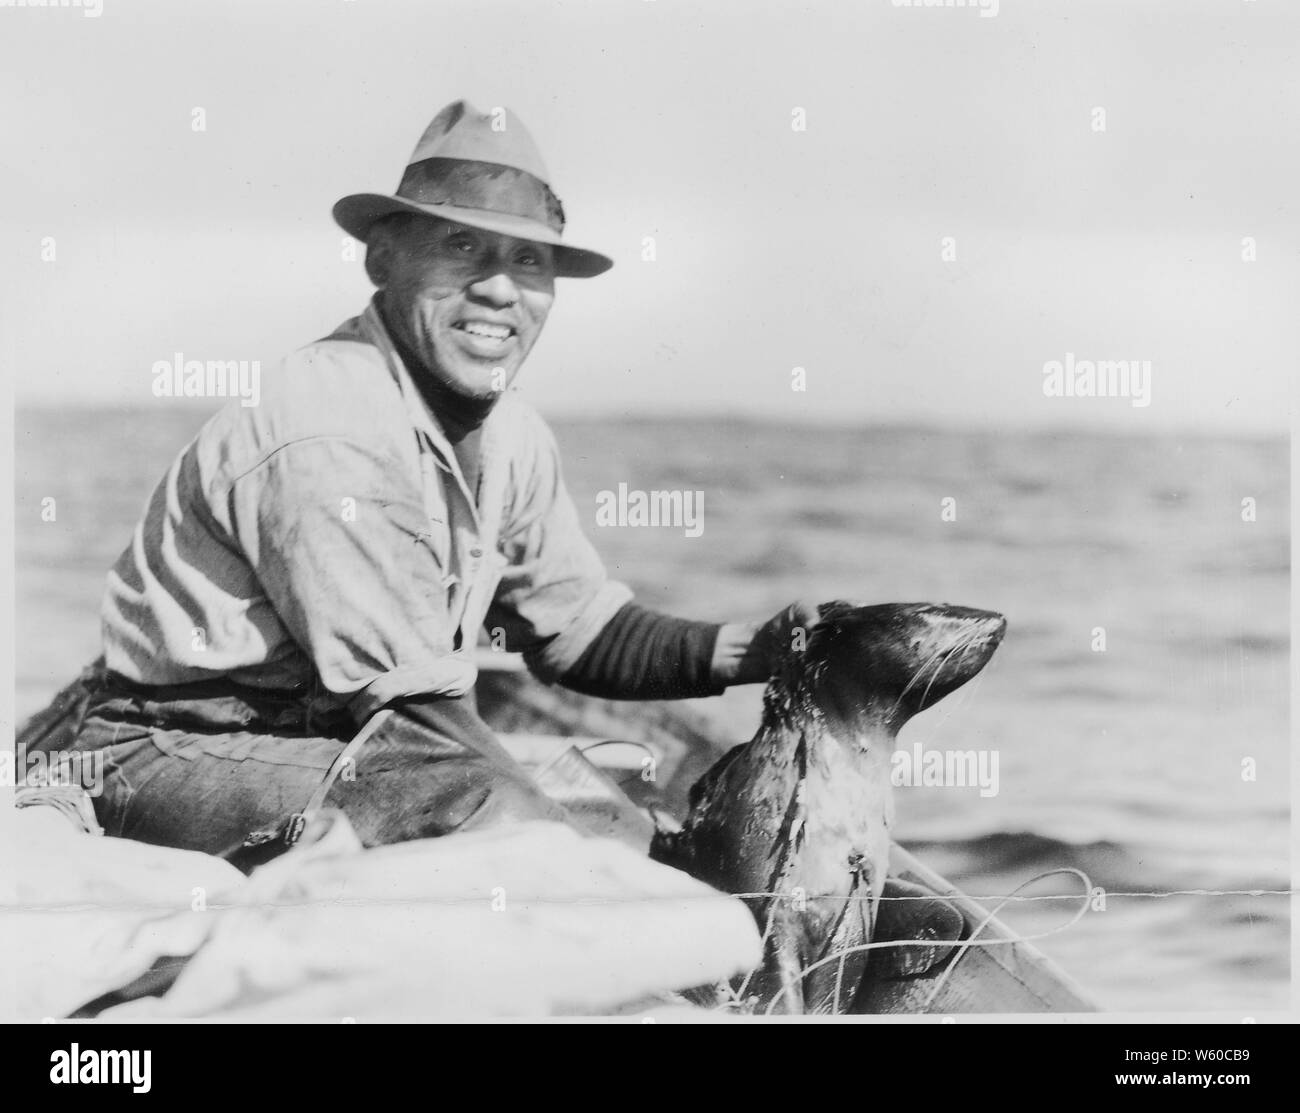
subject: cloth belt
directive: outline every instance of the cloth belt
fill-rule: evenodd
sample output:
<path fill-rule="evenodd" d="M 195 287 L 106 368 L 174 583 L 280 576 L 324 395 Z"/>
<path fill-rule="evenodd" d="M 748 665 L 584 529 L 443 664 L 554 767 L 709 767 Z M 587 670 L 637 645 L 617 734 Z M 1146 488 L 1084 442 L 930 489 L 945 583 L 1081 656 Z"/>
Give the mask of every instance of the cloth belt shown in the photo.
<path fill-rule="evenodd" d="M 357 727 L 344 707 L 325 705 L 320 699 L 320 689 L 278 690 L 254 688 L 221 678 L 177 685 L 141 685 L 107 669 L 90 682 L 90 705 L 104 700 L 127 699 L 140 705 L 131 716 L 146 724 L 171 729 L 220 732 L 239 731 L 309 735 L 341 739 L 350 737 Z M 147 709 L 142 705 L 158 705 Z"/>

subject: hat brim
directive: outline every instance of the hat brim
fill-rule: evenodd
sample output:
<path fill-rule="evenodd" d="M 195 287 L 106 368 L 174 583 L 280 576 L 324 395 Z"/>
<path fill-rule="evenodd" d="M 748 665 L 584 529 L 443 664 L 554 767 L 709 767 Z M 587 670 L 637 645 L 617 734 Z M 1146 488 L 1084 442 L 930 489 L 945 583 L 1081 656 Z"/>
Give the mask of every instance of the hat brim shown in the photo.
<path fill-rule="evenodd" d="M 612 267 L 614 261 L 603 254 L 563 243 L 558 234 L 545 225 L 530 219 L 492 211 L 447 205 L 424 205 L 400 197 L 366 193 L 346 196 L 336 203 L 332 211 L 336 223 L 351 236 L 364 242 L 373 223 L 384 216 L 405 212 L 433 216 L 481 229 L 549 245 L 553 250 L 557 277 L 587 278 L 599 275 Z"/>

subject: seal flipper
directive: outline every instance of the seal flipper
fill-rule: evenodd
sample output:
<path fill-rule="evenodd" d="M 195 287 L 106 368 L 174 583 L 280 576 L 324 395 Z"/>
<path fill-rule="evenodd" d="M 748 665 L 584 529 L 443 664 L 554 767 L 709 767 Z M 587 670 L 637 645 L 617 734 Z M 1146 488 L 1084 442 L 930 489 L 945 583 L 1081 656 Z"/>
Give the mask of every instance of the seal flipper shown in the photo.
<path fill-rule="evenodd" d="M 890 877 L 886 882 L 876 926 L 875 943 L 901 942 L 926 944 L 873 949 L 868 967 L 850 1011 L 855 1014 L 871 1014 L 924 1011 L 921 1006 L 929 994 L 922 988 L 931 984 L 948 966 L 962 940 L 967 937 L 969 929 L 962 912 L 943 894 L 928 887 Z"/>
<path fill-rule="evenodd" d="M 688 799 L 691 812 L 701 808 L 706 808 L 714 793 L 718 782 L 729 767 L 752 743 L 741 743 L 726 751 L 691 787 Z"/>
<path fill-rule="evenodd" d="M 654 860 L 696 876 L 694 833 L 714 802 L 718 785 L 729 766 L 747 749 L 750 743 L 742 743 L 726 751 L 691 787 L 689 795 L 689 812 L 684 825 L 665 815 L 652 815 L 656 830 L 650 844 L 649 856 Z"/>
<path fill-rule="evenodd" d="M 886 882 L 880 911 L 877 918 L 875 941 L 933 942 L 931 946 L 912 946 L 880 949 L 873 952 L 868 977 L 872 980 L 913 977 L 927 972 L 941 964 L 966 934 L 965 920 L 959 910 L 942 895 L 922 886 L 896 878 L 889 878 Z"/>
<path fill-rule="evenodd" d="M 804 978 L 804 995 L 809 1013 L 843 1014 L 850 1012 L 867 971 L 871 951 L 854 949 L 872 941 L 876 910 L 871 875 L 864 862 L 855 871 L 854 880 L 845 896 L 838 917 L 815 961 L 823 963 Z"/>

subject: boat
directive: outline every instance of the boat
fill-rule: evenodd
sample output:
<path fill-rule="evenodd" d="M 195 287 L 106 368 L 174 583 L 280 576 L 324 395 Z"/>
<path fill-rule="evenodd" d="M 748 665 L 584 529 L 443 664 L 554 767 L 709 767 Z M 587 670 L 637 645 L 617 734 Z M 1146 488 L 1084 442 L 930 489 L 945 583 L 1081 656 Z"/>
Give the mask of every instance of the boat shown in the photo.
<path fill-rule="evenodd" d="M 677 824 L 686 814 L 690 786 L 739 738 L 722 739 L 699 712 L 678 701 L 629 702 L 595 699 L 535 680 L 517 655 L 483 651 L 478 658 L 480 672 L 474 695 L 479 713 L 544 790 L 565 805 L 578 824 L 593 833 L 647 849 L 656 827 Z M 852 1012 L 881 1015 L 1088 1013 L 1100 1007 L 1077 982 L 1031 942 L 1022 939 L 985 908 L 895 843 L 891 850 L 889 879 L 877 924 L 877 939 L 901 941 L 897 946 L 878 943 Z M 60 749 L 70 741 L 86 705 L 86 682 L 97 665 L 91 666 L 18 730 L 19 747 Z"/>
<path fill-rule="evenodd" d="M 517 758 L 546 789 L 605 835 L 647 845 L 655 823 L 679 821 L 686 815 L 690 787 L 738 738 L 721 739 L 702 715 L 680 701 L 634 703 L 590 698 L 536 681 L 514 655 L 482 653 L 476 694 L 479 712 Z M 1084 988 L 1049 957 L 895 842 L 891 848 L 890 875 L 878 926 L 887 938 L 910 941 L 906 946 L 876 950 L 853 1011 L 868 1014 L 1012 1014 L 1097 1012 L 1100 1008 Z M 611 788 L 624 799 L 622 805 L 608 794 Z M 652 781 L 644 776 L 649 768 L 657 773 Z"/>

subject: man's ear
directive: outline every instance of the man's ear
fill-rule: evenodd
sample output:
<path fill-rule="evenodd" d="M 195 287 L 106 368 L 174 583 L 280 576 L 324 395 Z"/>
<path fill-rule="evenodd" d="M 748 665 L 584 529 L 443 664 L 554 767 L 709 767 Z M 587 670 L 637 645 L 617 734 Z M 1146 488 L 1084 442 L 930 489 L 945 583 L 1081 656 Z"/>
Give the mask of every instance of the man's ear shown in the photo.
<path fill-rule="evenodd" d="M 394 249 L 391 231 L 381 220 L 371 231 L 367 238 L 367 249 L 365 259 L 366 273 L 376 288 L 382 289 L 387 285 L 393 258 Z"/>

